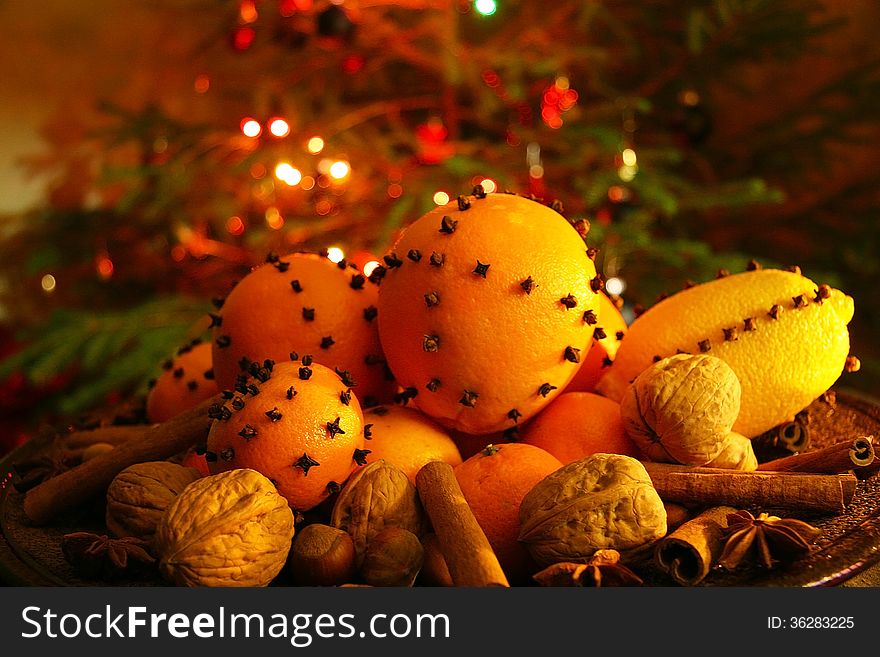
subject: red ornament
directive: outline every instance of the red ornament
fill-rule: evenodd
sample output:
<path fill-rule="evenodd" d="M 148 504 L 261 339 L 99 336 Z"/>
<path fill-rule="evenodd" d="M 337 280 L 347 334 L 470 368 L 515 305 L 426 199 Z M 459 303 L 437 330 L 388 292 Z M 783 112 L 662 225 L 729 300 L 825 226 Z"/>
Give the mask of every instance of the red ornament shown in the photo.
<path fill-rule="evenodd" d="M 365 62 L 364 56 L 359 55 L 348 55 L 343 59 L 342 66 L 343 72 L 350 75 L 353 75 L 359 72 L 363 69 Z"/>
<path fill-rule="evenodd" d="M 279 5 L 279 13 L 284 17 L 290 17 L 297 11 L 306 11 L 312 8 L 312 0 L 280 0 Z"/>
<path fill-rule="evenodd" d="M 541 103 L 541 117 L 545 124 L 554 129 L 559 129 L 563 125 L 562 114 L 568 111 L 576 104 L 578 97 L 578 92 L 569 87 L 568 80 L 564 78 L 557 78 L 555 82 L 547 87 L 542 94 Z"/>
<path fill-rule="evenodd" d="M 415 131 L 419 146 L 417 154 L 418 159 L 422 164 L 436 165 L 452 156 L 454 152 L 454 145 L 447 143 L 448 131 L 441 119 L 435 117 L 430 119 L 424 124 L 417 127 Z"/>
<path fill-rule="evenodd" d="M 246 51 L 252 46 L 256 36 L 256 31 L 253 27 L 247 26 L 238 26 L 232 30 L 229 37 L 231 46 L 235 51 L 242 52 Z"/>

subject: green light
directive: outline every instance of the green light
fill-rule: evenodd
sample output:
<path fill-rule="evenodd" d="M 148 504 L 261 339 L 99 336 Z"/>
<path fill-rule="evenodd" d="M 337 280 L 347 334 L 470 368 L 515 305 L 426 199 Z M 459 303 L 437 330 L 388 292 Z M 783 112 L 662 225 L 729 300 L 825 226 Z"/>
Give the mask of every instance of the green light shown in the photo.
<path fill-rule="evenodd" d="M 497 4 L 495 0 L 475 0 L 474 5 L 475 10 L 480 14 L 484 16 L 488 16 L 494 14 L 497 9 Z"/>

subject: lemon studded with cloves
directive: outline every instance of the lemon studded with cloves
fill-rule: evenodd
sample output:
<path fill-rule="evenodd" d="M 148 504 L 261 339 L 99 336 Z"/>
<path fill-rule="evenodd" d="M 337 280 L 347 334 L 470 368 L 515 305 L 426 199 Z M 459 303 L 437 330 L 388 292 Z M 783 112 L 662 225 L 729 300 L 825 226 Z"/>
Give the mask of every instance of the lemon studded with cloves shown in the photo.
<path fill-rule="evenodd" d="M 630 382 L 654 362 L 678 353 L 707 354 L 723 359 L 734 371 L 741 385 L 740 413 L 732 430 L 751 438 L 789 420 L 834 384 L 845 369 L 855 369 L 858 361 L 849 357 L 850 342 L 847 325 L 853 317 L 854 303 L 850 296 L 827 285 L 819 285 L 799 272 L 755 267 L 748 271 L 725 276 L 689 288 L 664 299 L 641 315 L 632 323 L 611 367 L 598 386 L 599 393 L 620 401 Z"/>

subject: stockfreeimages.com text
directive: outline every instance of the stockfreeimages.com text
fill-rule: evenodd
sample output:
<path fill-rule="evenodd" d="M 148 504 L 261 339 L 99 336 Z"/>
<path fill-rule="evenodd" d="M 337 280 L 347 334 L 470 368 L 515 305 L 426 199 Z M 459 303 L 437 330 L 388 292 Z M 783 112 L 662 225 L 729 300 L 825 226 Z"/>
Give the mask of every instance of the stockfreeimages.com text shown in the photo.
<path fill-rule="evenodd" d="M 123 611 L 115 611 L 107 604 L 103 611 L 86 614 L 74 613 L 59 614 L 50 609 L 30 605 L 22 610 L 22 619 L 26 627 L 21 633 L 22 638 L 67 638 L 84 637 L 100 639 L 107 638 L 155 638 L 159 637 L 216 639 L 229 638 L 266 638 L 287 639 L 294 647 L 308 647 L 315 639 L 386 638 L 450 638 L 450 618 L 445 614 L 372 614 L 359 629 L 356 614 L 319 614 L 301 613 L 295 614 L 231 613 L 221 606 L 213 614 L 153 613 L 143 606 L 126 607 Z"/>

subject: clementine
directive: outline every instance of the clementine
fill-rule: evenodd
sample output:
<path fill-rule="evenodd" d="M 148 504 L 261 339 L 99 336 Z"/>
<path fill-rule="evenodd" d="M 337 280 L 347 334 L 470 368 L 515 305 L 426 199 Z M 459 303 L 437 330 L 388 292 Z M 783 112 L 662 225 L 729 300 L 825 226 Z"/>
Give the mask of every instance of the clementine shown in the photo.
<path fill-rule="evenodd" d="M 456 445 L 447 432 L 438 424 L 416 409 L 397 405 L 371 407 L 364 411 L 364 420 L 368 438 L 368 446 L 371 452 L 367 458 L 367 462 L 382 459 L 400 468 L 415 485 L 415 477 L 420 468 L 429 461 L 442 461 L 454 466 L 462 462 L 462 458 Z"/>
<path fill-rule="evenodd" d="M 524 427 L 521 433 L 523 442 L 545 449 L 565 464 L 596 453 L 614 453 L 640 458 L 640 451 L 628 436 L 620 415 L 620 407 L 618 403 L 594 393 L 584 392 L 565 392 L 559 396 Z"/>
<path fill-rule="evenodd" d="M 534 569 L 534 565 L 526 549 L 517 539 L 519 532 L 519 508 L 523 498 L 539 481 L 562 466 L 561 462 L 550 453 L 536 446 L 518 443 L 510 443 L 501 445 L 488 445 L 480 452 L 455 467 L 454 472 L 462 492 L 478 523 L 483 530 L 509 580 L 514 583 L 526 581 Z"/>

